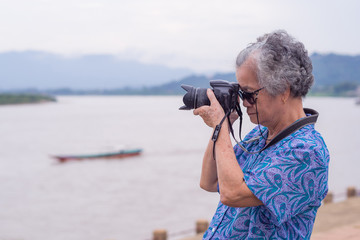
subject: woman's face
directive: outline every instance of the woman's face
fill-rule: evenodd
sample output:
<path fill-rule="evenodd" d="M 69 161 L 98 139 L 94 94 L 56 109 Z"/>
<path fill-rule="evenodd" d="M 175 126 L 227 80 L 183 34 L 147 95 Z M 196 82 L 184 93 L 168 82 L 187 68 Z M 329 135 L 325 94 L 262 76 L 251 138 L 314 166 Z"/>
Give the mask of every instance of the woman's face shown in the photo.
<path fill-rule="evenodd" d="M 267 128 L 275 127 L 281 116 L 283 112 L 282 105 L 281 96 L 273 96 L 269 95 L 265 88 L 258 92 L 257 96 L 253 95 L 256 100 L 256 104 L 251 104 L 248 100 L 244 99 L 243 101 L 243 105 L 246 109 L 252 123 L 258 124 L 256 112 L 258 112 L 259 123 L 264 126 L 269 127 Z M 242 91 L 253 92 L 261 88 L 261 86 L 259 85 L 255 71 L 254 65 L 251 59 L 243 63 L 236 71 L 236 77 Z M 257 110 L 255 109 L 257 104 Z"/>

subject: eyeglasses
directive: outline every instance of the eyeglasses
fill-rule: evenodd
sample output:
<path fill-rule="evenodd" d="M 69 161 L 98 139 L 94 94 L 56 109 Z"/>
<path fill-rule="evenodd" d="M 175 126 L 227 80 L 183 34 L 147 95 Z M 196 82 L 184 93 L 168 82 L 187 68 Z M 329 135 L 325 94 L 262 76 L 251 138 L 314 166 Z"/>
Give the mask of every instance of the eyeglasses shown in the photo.
<path fill-rule="evenodd" d="M 239 94 L 240 98 L 244 101 L 245 100 L 247 100 L 249 104 L 253 104 L 252 105 L 256 103 L 257 97 L 259 92 L 263 89 L 265 88 L 263 87 L 261 88 L 256 90 L 252 92 L 248 92 L 241 90 L 239 90 Z"/>

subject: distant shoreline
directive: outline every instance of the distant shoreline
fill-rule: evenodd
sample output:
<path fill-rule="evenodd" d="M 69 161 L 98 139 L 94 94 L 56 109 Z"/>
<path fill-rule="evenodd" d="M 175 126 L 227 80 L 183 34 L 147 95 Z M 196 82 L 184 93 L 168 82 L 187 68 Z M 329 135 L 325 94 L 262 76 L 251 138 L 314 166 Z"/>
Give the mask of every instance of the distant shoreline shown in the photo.
<path fill-rule="evenodd" d="M 9 105 L 28 104 L 39 103 L 52 102 L 56 102 L 56 98 L 48 95 L 38 94 L 6 94 L 2 93 L 1 95 L 0 93 L 0 106 L 3 105 Z"/>

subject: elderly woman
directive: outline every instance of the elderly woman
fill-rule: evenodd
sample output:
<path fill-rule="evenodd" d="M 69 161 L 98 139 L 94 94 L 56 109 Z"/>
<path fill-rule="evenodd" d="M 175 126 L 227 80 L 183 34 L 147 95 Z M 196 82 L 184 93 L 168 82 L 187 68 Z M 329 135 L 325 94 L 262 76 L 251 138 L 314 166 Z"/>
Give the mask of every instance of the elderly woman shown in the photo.
<path fill-rule="evenodd" d="M 317 112 L 303 108 L 302 99 L 308 92 L 313 82 L 312 67 L 311 61 L 303 45 L 284 31 L 276 31 L 258 38 L 256 43 L 251 44 L 238 55 L 236 62 L 236 75 L 240 88 L 240 96 L 252 123 L 258 124 L 241 142 L 233 147 L 230 139 L 228 121 L 224 121 L 216 143 L 215 157 L 213 154 L 213 143 L 211 139 L 204 155 L 200 186 L 207 191 L 220 193 L 220 202 L 208 230 L 204 233 L 204 239 L 309 239 L 311 235 L 316 213 L 327 192 L 329 153 L 322 137 L 314 128 L 314 122 L 305 121 Z M 223 118 L 225 114 L 212 91 L 206 91 L 212 105 L 200 107 L 194 110 L 194 115 L 200 115 L 208 126 L 214 128 Z M 275 137 L 298 123 L 301 124 L 274 144 L 265 148 Z"/>

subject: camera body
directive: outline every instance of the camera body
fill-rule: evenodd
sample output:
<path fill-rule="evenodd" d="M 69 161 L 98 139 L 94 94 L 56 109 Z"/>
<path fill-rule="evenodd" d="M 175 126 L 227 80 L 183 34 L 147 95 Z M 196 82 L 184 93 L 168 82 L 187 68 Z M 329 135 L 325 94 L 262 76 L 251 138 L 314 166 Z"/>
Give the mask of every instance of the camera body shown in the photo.
<path fill-rule="evenodd" d="M 235 109 L 237 104 L 239 104 L 239 96 L 238 98 L 239 85 L 236 83 L 223 80 L 211 80 L 210 85 L 217 99 L 222 107 L 226 113 Z M 207 88 L 196 88 L 192 86 L 186 85 L 181 85 L 182 88 L 188 92 L 183 96 L 183 101 L 185 105 L 179 108 L 181 110 L 189 110 L 194 109 L 200 107 L 204 105 L 210 105 L 210 101 L 207 96 Z"/>

